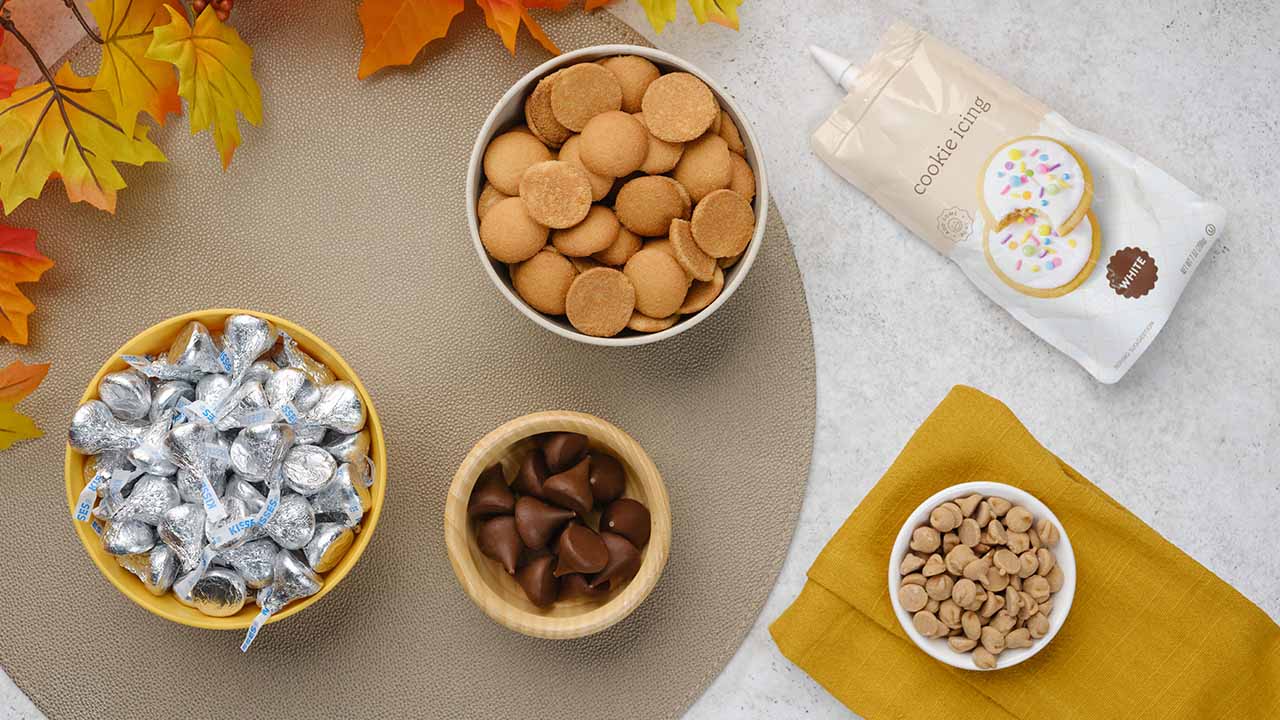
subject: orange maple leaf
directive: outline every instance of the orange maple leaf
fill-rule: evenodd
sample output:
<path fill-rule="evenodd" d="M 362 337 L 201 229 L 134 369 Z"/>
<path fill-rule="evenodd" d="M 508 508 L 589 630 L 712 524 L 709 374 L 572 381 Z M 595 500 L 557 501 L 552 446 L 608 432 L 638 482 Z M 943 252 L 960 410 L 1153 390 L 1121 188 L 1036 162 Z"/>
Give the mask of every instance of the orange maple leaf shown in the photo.
<path fill-rule="evenodd" d="M 7 65 L 0 65 L 0 99 L 6 98 L 10 96 L 15 88 L 19 77 L 19 71 L 14 67 Z M 2 45 L 5 34 L 4 29 L 0 29 L 0 45 Z"/>
<path fill-rule="evenodd" d="M 35 249 L 36 230 L 0 226 L 0 337 L 24 346 L 28 341 L 28 317 L 36 308 L 17 287 L 17 283 L 37 282 L 43 273 L 53 266 L 53 262 Z"/>
<path fill-rule="evenodd" d="M 38 387 L 45 377 L 49 368 L 49 363 L 29 365 L 15 359 L 10 365 L 0 370 L 0 404 L 16 404 L 22 400 Z"/>
<path fill-rule="evenodd" d="M 364 34 L 364 46 L 357 74 L 358 79 L 362 79 L 387 66 L 409 64 L 423 47 L 431 41 L 445 36 L 453 18 L 463 10 L 463 0 L 363 0 L 357 10 Z"/>
<path fill-rule="evenodd" d="M 523 0 L 477 0 L 477 4 L 483 9 L 488 27 L 498 34 L 509 51 L 514 55 L 518 29 L 523 22 L 532 36 L 550 53 L 559 54 L 560 50 L 528 13 Z M 566 0 L 527 0 L 530 7 L 548 8 L 560 11 L 568 4 Z"/>
<path fill-rule="evenodd" d="M 605 6 L 612 0 L 586 0 L 584 6 L 584 10 L 589 11 L 595 10 Z"/>

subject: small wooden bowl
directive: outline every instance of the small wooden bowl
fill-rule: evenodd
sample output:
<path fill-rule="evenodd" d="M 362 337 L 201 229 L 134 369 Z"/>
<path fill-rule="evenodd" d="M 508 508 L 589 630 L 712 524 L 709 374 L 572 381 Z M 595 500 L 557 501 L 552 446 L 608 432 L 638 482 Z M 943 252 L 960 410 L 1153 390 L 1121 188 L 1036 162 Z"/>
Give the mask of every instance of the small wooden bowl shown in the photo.
<path fill-rule="evenodd" d="M 449 558 L 460 584 L 476 605 L 497 623 L 522 634 L 546 639 L 572 639 L 594 634 L 622 620 L 645 600 L 657 583 L 670 553 L 671 517 L 667 491 L 658 470 L 639 444 L 619 428 L 597 417 L 576 412 L 552 411 L 531 414 L 509 421 L 482 438 L 465 457 L 453 479 L 445 506 L 444 529 Z M 576 432 L 588 436 L 590 448 L 607 452 L 621 461 L 627 476 L 625 495 L 646 504 L 651 516 L 651 540 L 642 550 L 642 563 L 638 574 L 628 583 L 599 599 L 576 598 L 558 601 L 543 609 L 532 604 L 516 581 L 500 565 L 480 552 L 466 511 L 470 494 L 480 473 L 495 463 L 502 463 L 507 478 L 512 478 L 525 454 L 536 445 L 535 435 L 560 431 Z"/>
<path fill-rule="evenodd" d="M 370 438 L 370 456 L 375 468 L 373 485 L 370 489 L 372 503 L 362 522 L 354 543 L 336 567 L 322 575 L 323 585 L 316 594 L 289 604 L 266 621 L 273 623 L 301 612 L 317 602 L 335 587 L 354 568 L 370 541 L 379 519 L 386 493 L 386 451 L 383 430 L 370 396 L 354 371 L 332 347 L 304 328 L 280 317 L 253 310 L 231 309 L 210 309 L 187 313 L 167 319 L 143 331 L 128 341 L 105 362 L 90 382 L 80 400 L 81 404 L 98 397 L 98 385 L 106 374 L 128 368 L 121 355 L 165 352 L 181 328 L 193 320 L 199 320 L 213 332 L 222 331 L 227 317 L 236 314 L 250 314 L 270 321 L 278 328 L 288 332 L 301 349 L 328 367 L 339 380 L 346 380 L 354 385 L 365 407 Z M 171 592 L 157 597 L 147 591 L 139 579 L 116 562 L 115 558 L 102 549 L 99 539 L 90 524 L 71 520 L 75 531 L 86 551 L 105 578 L 136 604 L 161 617 L 187 626 L 221 630 L 245 630 L 259 612 L 251 599 L 237 614 L 226 617 L 211 617 L 181 603 Z M 68 447 L 65 452 L 65 491 L 69 507 L 74 509 L 86 481 L 84 467 L 89 458 Z"/>

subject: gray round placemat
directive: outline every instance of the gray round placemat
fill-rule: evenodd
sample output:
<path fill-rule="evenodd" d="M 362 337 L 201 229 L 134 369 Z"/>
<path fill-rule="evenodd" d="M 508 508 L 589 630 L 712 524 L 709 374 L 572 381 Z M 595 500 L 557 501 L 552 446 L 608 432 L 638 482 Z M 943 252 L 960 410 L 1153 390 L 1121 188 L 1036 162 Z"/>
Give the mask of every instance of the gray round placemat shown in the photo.
<path fill-rule="evenodd" d="M 674 339 L 638 348 L 594 348 L 558 338 L 519 315 L 492 287 L 474 255 L 466 228 L 463 183 L 472 140 L 492 105 L 516 79 L 547 56 L 522 32 L 518 56 L 510 58 L 473 8 L 411 68 L 356 82 L 360 31 L 350 8 L 320 10 L 319 4 L 245 2 L 236 7 L 236 24 L 253 47 L 267 115 L 262 128 L 248 128 L 230 171 L 223 174 L 208 135 L 189 137 L 185 117 L 154 134 L 174 162 L 128 170 L 115 218 L 83 205 L 68 206 L 54 184 L 10 220 L 41 230 L 40 248 L 59 263 L 30 293 L 38 305 L 27 361 L 52 360 L 49 379 L 23 406 L 49 434 L 0 454 L 5 497 L 0 506 L 0 664 L 51 717 L 540 717 L 597 714 L 618 718 L 675 716 L 692 702 L 730 658 L 762 607 L 786 553 L 807 478 L 815 416 L 814 356 L 803 287 L 782 222 L 774 208 L 762 253 L 742 287 L 714 317 Z M 120 343 L 160 319 L 191 309 L 227 305 L 263 309 L 295 320 L 331 343 L 362 376 L 385 423 L 390 489 L 376 536 L 354 572 L 314 608 L 265 629 L 248 655 L 238 652 L 239 635 L 187 628 L 150 616 L 102 579 L 72 533 L 61 480 L 64 427 L 87 380 Z M 590 639 L 556 642 L 530 639 L 500 628 L 473 606 L 454 580 L 442 538 L 442 510 L 450 477 L 470 446 L 495 425 L 541 409 L 572 409 L 602 415 L 633 435 L 655 460 L 669 487 L 674 521 L 671 560 L 653 595 L 626 621 Z M 562 48 L 644 40 L 609 15 L 539 15 Z"/>

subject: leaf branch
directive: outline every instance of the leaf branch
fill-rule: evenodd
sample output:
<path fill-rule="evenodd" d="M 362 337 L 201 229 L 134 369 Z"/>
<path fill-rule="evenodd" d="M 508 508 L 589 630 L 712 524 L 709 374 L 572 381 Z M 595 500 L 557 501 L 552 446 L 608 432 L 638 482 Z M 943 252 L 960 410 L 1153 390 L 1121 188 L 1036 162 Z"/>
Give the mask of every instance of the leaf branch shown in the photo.
<path fill-rule="evenodd" d="M 75 0 L 64 0 L 65 5 L 71 10 L 88 37 L 99 44 L 103 44 L 103 39 L 87 22 L 83 16 Z"/>

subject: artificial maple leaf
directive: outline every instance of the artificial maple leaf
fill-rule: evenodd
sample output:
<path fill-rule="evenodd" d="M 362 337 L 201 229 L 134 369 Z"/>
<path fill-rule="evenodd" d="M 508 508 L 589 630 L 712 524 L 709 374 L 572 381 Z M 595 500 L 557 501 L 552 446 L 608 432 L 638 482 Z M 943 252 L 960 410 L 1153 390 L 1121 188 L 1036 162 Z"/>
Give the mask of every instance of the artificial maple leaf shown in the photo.
<path fill-rule="evenodd" d="M 29 395 L 44 380 L 49 368 L 48 364 L 35 364 L 31 365 L 15 360 L 8 366 L 0 370 L 0 404 L 14 405 Z"/>
<path fill-rule="evenodd" d="M 613 0 L 586 0 L 584 4 L 584 11 L 591 11 L 605 6 Z"/>
<path fill-rule="evenodd" d="M 115 116 L 125 133 L 132 133 L 139 112 L 144 111 L 163 126 L 167 115 L 181 113 L 177 79 L 172 67 L 167 63 L 145 57 L 151 42 L 154 28 L 169 17 L 162 9 L 165 5 L 176 5 L 177 0 L 94 0 L 87 6 L 97 21 L 103 42 L 100 68 L 93 87 L 109 94 L 116 111 Z"/>
<path fill-rule="evenodd" d="M 737 7 L 742 4 L 742 0 L 688 0 L 697 20 L 700 24 L 709 21 L 714 22 L 735 30 L 739 29 L 739 23 L 737 13 Z"/>
<path fill-rule="evenodd" d="M 356 77 L 362 79 L 387 66 L 409 64 L 426 44 L 447 34 L 451 21 L 463 8 L 463 0 L 363 0 L 357 11 L 364 33 L 364 46 Z"/>
<path fill-rule="evenodd" d="M 16 442 L 40 437 L 43 433 L 35 424 L 32 419 L 16 411 L 12 404 L 0 404 L 0 450 L 5 450 Z"/>
<path fill-rule="evenodd" d="M 11 213 L 25 200 L 39 196 L 50 176 L 60 176 L 71 202 L 85 201 L 108 212 L 114 212 L 116 192 L 126 184 L 113 164 L 119 162 L 136 165 L 165 160 L 164 155 L 147 137 L 147 127 L 138 125 L 128 134 L 112 118 L 115 109 L 106 93 L 92 88 L 92 79 L 80 77 L 65 63 L 51 82 L 47 80 L 22 88 L 0 103 L 0 199 L 6 213 Z"/>
<path fill-rule="evenodd" d="M 661 33 L 667 23 L 675 20 L 677 15 L 676 0 L 636 0 L 644 10 L 651 25 L 657 33 Z"/>
<path fill-rule="evenodd" d="M 559 54 L 560 50 L 528 13 L 523 0 L 477 0 L 477 4 L 483 9 L 488 27 L 498 34 L 509 51 L 514 55 L 518 30 L 522 21 L 532 36 L 550 53 Z M 544 7 L 560 10 L 568 3 L 556 0 L 530 0 L 529 5 L 535 7 Z"/>
<path fill-rule="evenodd" d="M 18 344 L 26 344 L 28 340 L 28 316 L 36 307 L 17 288 L 18 283 L 37 282 L 43 273 L 53 266 L 53 262 L 35 248 L 36 230 L 0 226 L 0 337 Z M 4 396 L 4 386 L 0 381 L 0 402 L 17 402 Z M 10 371 L 11 367 L 0 373 L 1 379 Z"/>
<path fill-rule="evenodd" d="M 0 99 L 9 97 L 12 93 L 16 85 L 19 75 L 19 71 L 14 67 L 7 65 L 0 65 Z M 3 44 L 5 33 L 3 29 L 0 29 L 0 44 Z"/>
<path fill-rule="evenodd" d="M 163 6 L 171 18 L 171 23 L 156 27 L 146 57 L 171 63 L 179 70 L 178 94 L 188 101 L 191 133 L 195 134 L 211 127 L 215 144 L 220 152 L 223 170 L 227 168 L 241 140 L 236 111 L 253 125 L 260 125 L 262 120 L 262 102 L 259 88 L 252 74 L 252 49 L 242 41 L 236 31 L 220 22 L 211 3 L 197 17 L 194 27 L 189 25 L 184 14 L 169 5 Z"/>

